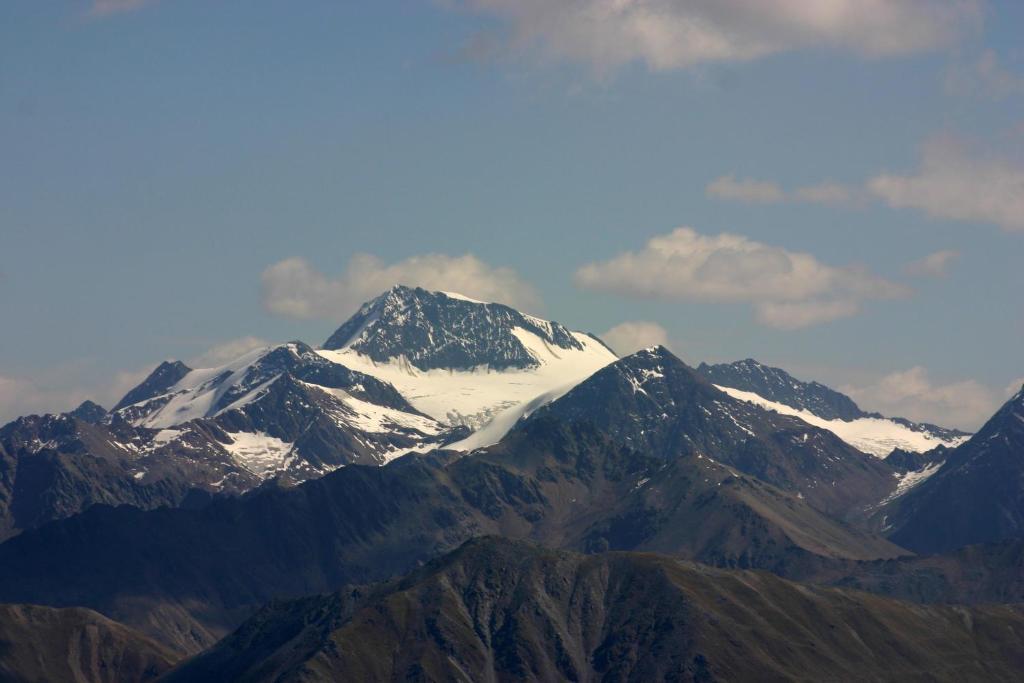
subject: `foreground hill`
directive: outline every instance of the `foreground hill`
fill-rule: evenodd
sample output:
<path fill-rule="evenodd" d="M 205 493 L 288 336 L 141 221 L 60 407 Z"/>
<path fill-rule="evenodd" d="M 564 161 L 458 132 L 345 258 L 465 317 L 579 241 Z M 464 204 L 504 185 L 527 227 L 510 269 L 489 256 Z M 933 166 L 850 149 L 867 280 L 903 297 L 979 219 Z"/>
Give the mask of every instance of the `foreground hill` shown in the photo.
<path fill-rule="evenodd" d="M 798 585 L 764 573 L 720 570 L 652 555 L 619 552 L 586 557 L 496 538 L 475 540 L 397 582 L 268 606 L 220 643 L 168 675 L 167 681 L 504 680 L 879 680 L 1012 681 L 1024 667 L 1024 614 L 1014 607 L 923 607 L 857 592 Z"/>
<path fill-rule="evenodd" d="M 174 652 L 133 630 L 87 609 L 75 608 L 56 609 L 31 605 L 0 605 L 0 682 L 58 681 L 65 683 L 132 683 L 153 680 L 170 668 L 179 657 Z"/>

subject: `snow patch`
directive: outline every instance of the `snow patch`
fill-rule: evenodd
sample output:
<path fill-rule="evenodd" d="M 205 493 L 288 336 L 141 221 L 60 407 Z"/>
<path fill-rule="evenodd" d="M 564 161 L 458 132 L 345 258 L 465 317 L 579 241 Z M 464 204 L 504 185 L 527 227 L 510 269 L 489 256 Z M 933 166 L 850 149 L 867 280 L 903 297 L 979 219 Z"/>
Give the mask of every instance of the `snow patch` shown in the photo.
<path fill-rule="evenodd" d="M 429 436 L 435 436 L 442 431 L 441 425 L 434 419 L 375 404 L 355 397 L 344 390 L 303 383 L 313 389 L 322 391 L 332 396 L 345 406 L 347 412 L 334 414 L 346 425 L 352 426 L 364 432 L 373 433 L 392 433 L 396 427 L 408 430 L 413 430 Z"/>
<path fill-rule="evenodd" d="M 535 368 L 496 370 L 483 366 L 468 370 L 442 369 L 421 370 L 400 358 L 378 363 L 350 348 L 316 351 L 324 358 L 392 384 L 416 409 L 440 422 L 451 425 L 467 425 L 480 433 L 451 446 L 459 450 L 470 450 L 495 443 L 524 415 L 560 396 L 598 370 L 617 360 L 616 356 L 596 340 L 582 333 L 572 333 L 583 350 L 555 348 L 533 332 L 517 327 L 512 332 L 539 364 Z"/>
<path fill-rule="evenodd" d="M 261 478 L 267 478 L 278 472 L 287 468 L 294 445 L 261 432 L 252 433 L 246 432 L 227 432 L 228 436 L 232 439 L 232 443 L 220 445 L 243 467 Z"/>
<path fill-rule="evenodd" d="M 784 404 L 768 400 L 755 393 L 724 386 L 714 385 L 719 389 L 732 397 L 784 415 L 796 417 L 813 426 L 826 429 L 857 449 L 883 459 L 896 448 L 914 452 L 926 452 L 940 445 L 954 447 L 968 440 L 968 436 L 943 439 L 931 433 L 915 431 L 895 421 L 882 418 L 860 418 L 850 421 L 825 419 L 805 410 L 797 409 Z"/>
<path fill-rule="evenodd" d="M 895 490 L 880 502 L 880 505 L 887 503 L 903 495 L 923 482 L 935 474 L 941 467 L 943 463 L 939 462 L 928 466 L 919 471 L 912 471 L 901 475 L 897 474 L 899 481 Z"/>
<path fill-rule="evenodd" d="M 455 292 L 441 291 L 438 293 L 442 294 L 451 299 L 457 300 L 464 301 L 477 304 L 485 304 L 487 303 Z"/>

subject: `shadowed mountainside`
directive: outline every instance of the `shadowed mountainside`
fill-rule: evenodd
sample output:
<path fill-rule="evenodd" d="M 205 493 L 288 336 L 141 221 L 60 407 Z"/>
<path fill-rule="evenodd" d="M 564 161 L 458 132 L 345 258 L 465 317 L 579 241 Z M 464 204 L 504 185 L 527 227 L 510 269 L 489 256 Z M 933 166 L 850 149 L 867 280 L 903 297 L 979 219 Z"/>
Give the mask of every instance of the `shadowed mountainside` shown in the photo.
<path fill-rule="evenodd" d="M 503 538 L 477 539 L 397 582 L 268 606 L 210 650 L 189 661 L 167 677 L 167 681 L 310 681 L 359 680 L 636 680 L 899 680 L 1015 680 L 1024 664 L 1024 614 L 1014 607 L 924 607 L 853 591 L 802 586 L 765 573 L 716 569 L 648 554 L 614 553 L 588 556 L 553 551 Z"/>

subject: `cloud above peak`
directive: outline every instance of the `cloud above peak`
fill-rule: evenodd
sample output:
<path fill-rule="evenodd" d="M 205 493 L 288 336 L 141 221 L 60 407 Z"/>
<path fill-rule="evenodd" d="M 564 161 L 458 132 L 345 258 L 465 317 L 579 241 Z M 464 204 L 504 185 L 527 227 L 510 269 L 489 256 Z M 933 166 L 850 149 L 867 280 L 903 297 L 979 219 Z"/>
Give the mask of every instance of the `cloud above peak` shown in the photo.
<path fill-rule="evenodd" d="M 529 311 L 537 311 L 541 304 L 539 294 L 511 268 L 491 266 L 473 255 L 452 256 L 441 254 L 416 255 L 389 265 L 371 254 L 356 254 L 350 259 L 346 268 L 338 275 L 324 274 L 304 259 L 296 257 L 285 259 L 266 268 L 261 275 L 264 308 L 274 314 L 295 319 L 322 319 L 336 321 L 348 316 L 361 304 L 397 284 L 423 287 L 427 289 L 457 292 L 478 299 L 503 303 Z"/>
<path fill-rule="evenodd" d="M 599 335 L 618 355 L 624 357 L 642 349 L 658 345 L 668 347 L 670 346 L 670 339 L 667 330 L 659 324 L 651 321 L 628 321 L 619 324 Z"/>
<path fill-rule="evenodd" d="M 577 270 L 574 282 L 584 289 L 641 298 L 720 303 L 748 303 L 753 305 L 758 321 L 768 326 L 785 329 L 795 329 L 855 315 L 866 300 L 898 298 L 910 292 L 903 286 L 872 274 L 857 266 L 836 267 L 824 264 L 808 253 L 790 251 L 729 233 L 705 236 L 688 227 L 680 227 L 667 234 L 654 237 L 641 250 L 624 252 L 606 261 L 587 264 Z"/>
<path fill-rule="evenodd" d="M 811 48 L 829 48 L 874 58 L 918 53 L 948 46 L 981 25 L 983 10 L 979 0 L 748 0 L 449 0 L 446 5 L 498 18 L 506 28 L 505 44 L 512 52 L 542 54 L 551 59 L 578 62 L 603 72 L 638 61 L 654 71 L 684 68 L 711 62 L 743 62 L 783 52 Z"/>
<path fill-rule="evenodd" d="M 852 397 L 865 409 L 889 415 L 899 415 L 915 421 L 927 421 L 946 426 L 953 426 L 964 429 L 977 429 L 998 407 L 1001 401 L 999 396 L 989 388 L 974 380 L 964 380 L 947 383 L 935 382 L 924 367 L 915 366 L 908 369 L 890 373 L 866 385 L 841 387 L 842 391 Z"/>

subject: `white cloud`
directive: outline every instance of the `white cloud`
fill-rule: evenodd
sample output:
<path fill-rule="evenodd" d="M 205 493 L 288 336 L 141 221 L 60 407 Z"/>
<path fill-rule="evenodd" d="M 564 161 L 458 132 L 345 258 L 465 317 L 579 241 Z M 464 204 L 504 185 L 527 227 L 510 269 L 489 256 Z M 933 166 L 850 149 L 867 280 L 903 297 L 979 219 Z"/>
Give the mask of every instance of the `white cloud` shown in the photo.
<path fill-rule="evenodd" d="M 0 425 L 24 415 L 71 411 L 88 398 L 108 408 L 130 389 L 142 381 L 152 368 L 135 372 L 119 372 L 108 380 L 92 385 L 81 377 L 81 368 L 70 365 L 45 370 L 32 377 L 0 376 Z"/>
<path fill-rule="evenodd" d="M 782 201 L 784 197 L 783 193 L 779 186 L 773 182 L 748 179 L 737 180 L 733 175 L 728 175 L 717 178 L 706 186 L 706 192 L 707 196 L 725 200 L 753 203 L 774 203 Z"/>
<path fill-rule="evenodd" d="M 723 233 L 712 236 L 700 235 L 691 228 L 681 227 L 668 234 L 652 238 L 641 251 L 622 253 L 607 261 L 587 264 L 577 270 L 575 277 L 577 285 L 587 289 L 643 298 L 654 298 L 708 302 L 745 302 L 753 305 L 759 321 L 770 326 L 791 329 L 854 315 L 863 301 L 899 297 L 908 293 L 904 287 L 869 273 L 860 267 L 835 267 L 821 263 L 812 255 L 763 244 L 738 235 Z"/>
<path fill-rule="evenodd" d="M 303 259 L 293 257 L 271 265 L 261 274 L 264 307 L 272 313 L 292 318 L 340 320 L 351 314 L 359 305 L 398 284 L 455 292 L 478 299 L 503 303 L 527 310 L 536 310 L 541 304 L 536 290 L 513 270 L 506 267 L 492 267 L 471 254 L 456 257 L 439 254 L 414 256 L 392 264 L 386 264 L 373 255 L 357 254 L 351 258 L 346 269 L 338 276 L 325 275 Z"/>
<path fill-rule="evenodd" d="M 974 380 L 967 380 L 938 385 L 930 377 L 926 369 L 918 365 L 909 369 L 889 374 L 866 386 L 847 386 L 840 389 L 855 399 L 863 409 L 925 422 L 971 430 L 976 429 L 988 419 L 998 408 L 1001 401 L 994 391 Z"/>
<path fill-rule="evenodd" d="M 860 309 L 860 302 L 855 299 L 839 299 L 830 301 L 804 301 L 792 302 L 780 301 L 776 302 L 770 301 L 760 303 L 756 307 L 756 319 L 763 324 L 780 329 L 797 329 L 856 315 Z"/>
<path fill-rule="evenodd" d="M 909 263 L 905 267 L 905 271 L 910 275 L 921 277 L 945 277 L 951 264 L 959 257 L 959 252 L 954 250 L 940 250 L 927 255 L 922 258 Z"/>
<path fill-rule="evenodd" d="M 79 392 L 71 392 L 42 389 L 27 378 L 0 375 L 0 424 L 4 424 L 22 415 L 51 411 L 57 406 L 62 410 L 69 410 L 87 397 Z"/>
<path fill-rule="evenodd" d="M 1005 389 L 1005 394 L 1007 398 L 1011 397 L 1015 395 L 1022 390 L 1022 387 L 1024 387 L 1024 377 L 1019 377 L 1010 383 Z"/>
<path fill-rule="evenodd" d="M 948 45 L 981 26 L 982 0 L 740 0 L 449 0 L 444 4 L 494 16 L 507 23 L 509 50 L 530 55 L 539 52 L 549 58 L 584 63 L 601 73 L 636 61 L 653 70 L 677 69 L 710 62 L 743 62 L 786 51 L 825 47 L 868 57 L 887 57 L 932 50 Z"/>
<path fill-rule="evenodd" d="M 647 321 L 630 321 L 619 324 L 598 336 L 609 345 L 619 356 L 626 356 L 639 350 L 658 345 L 667 347 L 670 345 L 668 332 L 658 323 Z"/>
<path fill-rule="evenodd" d="M 269 341 L 253 336 L 247 336 L 223 342 L 214 346 L 195 358 L 188 361 L 190 367 L 202 368 L 217 367 L 225 364 L 252 350 L 270 345 Z"/>
<path fill-rule="evenodd" d="M 992 50 L 987 50 L 975 61 L 968 64 L 958 63 L 951 65 L 946 74 L 944 83 L 947 94 L 963 96 L 983 96 L 998 100 L 1009 96 L 1024 94 L 1024 76 L 1018 75 L 1003 68 L 1000 64 L 996 53 Z"/>
<path fill-rule="evenodd" d="M 867 186 L 869 191 L 895 208 L 912 208 L 921 210 L 934 217 L 944 219 L 995 224 L 1007 231 L 1024 231 L 1024 165 L 990 156 L 972 155 L 965 148 L 963 144 L 951 138 L 945 137 L 932 140 L 925 145 L 920 168 L 913 174 L 882 173 L 869 180 Z"/>

